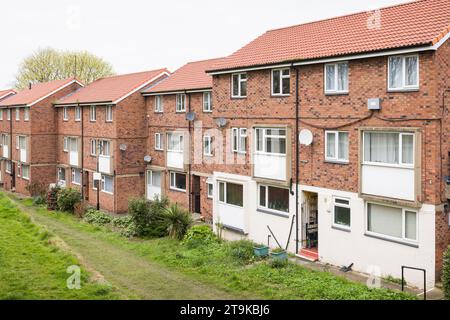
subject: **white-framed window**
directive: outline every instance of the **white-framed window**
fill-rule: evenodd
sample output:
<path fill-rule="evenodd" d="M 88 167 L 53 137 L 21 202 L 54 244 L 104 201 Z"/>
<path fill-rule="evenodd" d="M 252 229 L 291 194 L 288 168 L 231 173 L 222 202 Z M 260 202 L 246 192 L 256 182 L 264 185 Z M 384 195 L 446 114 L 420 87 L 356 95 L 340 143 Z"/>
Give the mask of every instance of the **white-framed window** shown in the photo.
<path fill-rule="evenodd" d="M 271 71 L 272 79 L 272 90 L 271 94 L 274 96 L 290 95 L 290 70 L 289 68 L 285 68 L 283 69 L 274 69 Z"/>
<path fill-rule="evenodd" d="M 417 90 L 419 87 L 419 56 L 416 54 L 413 55 L 395 56 L 388 57 L 388 90 Z"/>
<path fill-rule="evenodd" d="M 29 180 L 30 178 L 30 166 L 28 165 L 21 164 L 21 177 L 26 180 Z"/>
<path fill-rule="evenodd" d="M 172 171 L 170 173 L 170 189 L 173 190 L 179 191 L 186 192 L 186 174 Z"/>
<path fill-rule="evenodd" d="M 333 197 L 333 225 L 340 228 L 350 229 L 351 225 L 351 215 L 350 200 L 345 198 L 337 197 Z"/>
<path fill-rule="evenodd" d="M 153 110 L 157 113 L 162 113 L 164 109 L 164 107 L 163 96 L 158 95 L 156 96 L 155 97 L 155 110 Z"/>
<path fill-rule="evenodd" d="M 160 133 L 155 133 L 155 148 L 154 146 L 155 150 L 157 150 L 162 151 L 163 149 L 163 143 L 162 134 Z"/>
<path fill-rule="evenodd" d="M 0 121 L 4 120 L 3 119 L 3 109 L 0 109 Z"/>
<path fill-rule="evenodd" d="M 261 153 L 286 155 L 286 129 L 282 128 L 256 128 L 256 152 Z"/>
<path fill-rule="evenodd" d="M 203 95 L 203 112 L 212 112 L 212 93 L 210 92 L 204 92 Z"/>
<path fill-rule="evenodd" d="M 30 117 L 30 107 L 25 107 L 24 110 L 24 121 L 29 121 Z"/>
<path fill-rule="evenodd" d="M 186 94 L 177 94 L 176 97 L 176 112 L 185 112 L 186 110 Z"/>
<path fill-rule="evenodd" d="M 89 111 L 90 116 L 90 120 L 91 122 L 95 122 L 96 120 L 96 107 L 95 105 L 91 105 L 90 108 L 90 113 Z"/>
<path fill-rule="evenodd" d="M 325 159 L 328 161 L 339 162 L 343 162 L 347 163 L 349 160 L 349 133 L 342 131 L 325 131 Z"/>
<path fill-rule="evenodd" d="M 106 193 L 113 194 L 114 192 L 114 178 L 111 176 L 106 175 L 102 175 L 101 180 L 101 191 Z"/>
<path fill-rule="evenodd" d="M 8 122 L 10 119 L 11 121 L 11 109 L 7 108 L 9 109 L 6 109 L 7 117 Z"/>
<path fill-rule="evenodd" d="M 230 205 L 241 207 L 243 207 L 243 186 L 242 184 L 238 184 L 220 181 L 219 183 L 218 181 L 219 197 L 219 202 Z"/>
<path fill-rule="evenodd" d="M 9 160 L 7 160 L 6 163 L 5 171 L 8 173 L 11 173 L 12 171 L 12 162 Z"/>
<path fill-rule="evenodd" d="M 76 106 L 75 109 L 75 121 L 81 121 L 81 108 L 80 106 Z"/>
<path fill-rule="evenodd" d="M 18 121 L 20 120 L 20 109 L 21 108 L 17 107 L 15 109 L 15 120 Z"/>
<path fill-rule="evenodd" d="M 110 141 L 108 140 L 98 140 L 99 154 L 101 156 L 109 157 L 111 154 L 110 145 Z"/>
<path fill-rule="evenodd" d="M 69 151 L 68 144 L 68 137 L 64 137 L 63 140 L 63 150 L 64 152 L 68 152 Z"/>
<path fill-rule="evenodd" d="M 364 131 L 363 136 L 364 164 L 377 164 L 394 166 L 414 167 L 415 141 L 414 133 L 384 132 L 385 131 Z"/>
<path fill-rule="evenodd" d="M 232 97 L 235 98 L 242 98 L 247 96 L 247 73 L 235 73 L 237 74 L 232 74 L 231 79 L 232 77 Z"/>
<path fill-rule="evenodd" d="M 22 150 L 26 150 L 26 136 L 17 136 L 16 143 L 16 148 L 17 150 L 21 149 Z"/>
<path fill-rule="evenodd" d="M 79 185 L 81 184 L 81 170 L 79 169 L 72 168 L 72 184 Z"/>
<path fill-rule="evenodd" d="M 58 166 L 57 177 L 58 183 L 63 186 L 67 185 L 66 184 L 66 172 L 65 168 L 59 167 Z"/>
<path fill-rule="evenodd" d="M 2 134 L 2 145 L 5 146 L 9 146 L 10 141 L 9 140 L 9 135 L 7 134 Z"/>
<path fill-rule="evenodd" d="M 95 139 L 91 139 L 90 142 L 90 155 L 92 156 L 96 156 L 97 154 L 97 140 Z"/>
<path fill-rule="evenodd" d="M 65 121 L 69 120 L 68 108 L 69 108 L 68 106 L 64 106 L 63 109 L 63 120 Z"/>
<path fill-rule="evenodd" d="M 289 190 L 285 188 L 281 188 L 267 185 L 259 185 L 258 200 L 258 208 L 284 214 L 289 213 Z"/>
<path fill-rule="evenodd" d="M 242 153 L 246 153 L 247 143 L 247 129 L 245 128 L 232 128 L 232 150 L 233 152 Z"/>
<path fill-rule="evenodd" d="M 341 62 L 337 63 L 325 64 L 324 68 L 325 78 L 324 76 L 325 86 L 325 93 L 348 93 L 349 80 L 348 67 L 348 62 Z"/>
<path fill-rule="evenodd" d="M 112 122 L 113 120 L 113 107 L 111 106 L 106 106 L 106 112 L 105 121 L 108 122 Z"/>
<path fill-rule="evenodd" d="M 167 151 L 174 152 L 182 152 L 184 149 L 183 143 L 184 139 L 184 135 L 181 133 L 174 132 L 171 132 L 167 133 L 167 142 L 168 140 L 167 147 Z"/>
<path fill-rule="evenodd" d="M 211 136 L 205 135 L 203 138 L 203 154 L 206 156 L 211 156 L 213 155 L 213 151 L 212 142 L 213 140 Z"/>
<path fill-rule="evenodd" d="M 212 182 L 208 182 L 206 183 L 207 185 L 207 198 L 212 199 L 214 195 L 213 190 L 214 192 L 213 188 L 214 186 Z"/>
<path fill-rule="evenodd" d="M 387 206 L 373 203 L 367 203 L 366 208 L 366 232 L 369 234 L 379 235 L 391 239 L 398 239 L 406 241 L 418 241 L 418 215 L 416 211 L 398 207 Z"/>

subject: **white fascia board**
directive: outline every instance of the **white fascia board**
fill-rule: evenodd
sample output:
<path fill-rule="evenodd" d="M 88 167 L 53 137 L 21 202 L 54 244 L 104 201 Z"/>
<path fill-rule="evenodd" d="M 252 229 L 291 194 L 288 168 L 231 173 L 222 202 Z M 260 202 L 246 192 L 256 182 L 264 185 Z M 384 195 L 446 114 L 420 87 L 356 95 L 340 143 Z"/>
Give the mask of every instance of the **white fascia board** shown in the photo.
<path fill-rule="evenodd" d="M 59 91 L 74 83 L 78 83 L 80 86 L 84 87 L 84 85 L 75 79 L 60 87 L 43 97 L 42 97 L 35 101 L 27 105 L 28 106 L 30 107 L 54 94 Z"/>
<path fill-rule="evenodd" d="M 282 64 L 266 66 L 252 67 L 238 69 L 234 69 L 222 71 L 212 72 L 206 72 L 207 74 L 212 75 L 217 75 L 235 73 L 240 73 L 249 71 L 253 71 L 269 69 L 273 69 L 280 68 L 289 67 L 293 64 L 290 63 L 286 63 L 288 64 Z"/>
<path fill-rule="evenodd" d="M 0 96 L 0 100 L 5 98 L 11 95 L 13 95 L 16 93 L 14 91 L 10 91 L 8 92 L 2 96 Z"/>
<path fill-rule="evenodd" d="M 170 95 L 176 94 L 193 93 L 197 93 L 208 92 L 212 92 L 212 88 L 209 88 L 207 89 L 186 90 L 160 92 L 148 93 L 143 93 L 143 96 L 151 96 Z"/>

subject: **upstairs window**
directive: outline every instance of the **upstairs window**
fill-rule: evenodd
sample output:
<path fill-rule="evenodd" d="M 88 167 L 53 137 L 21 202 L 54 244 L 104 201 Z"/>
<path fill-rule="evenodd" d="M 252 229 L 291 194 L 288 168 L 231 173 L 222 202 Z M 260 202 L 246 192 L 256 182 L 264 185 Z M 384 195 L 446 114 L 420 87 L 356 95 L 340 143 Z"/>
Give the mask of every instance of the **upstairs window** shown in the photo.
<path fill-rule="evenodd" d="M 66 106 L 64 107 L 63 108 L 63 120 L 65 121 L 69 120 L 68 107 Z"/>
<path fill-rule="evenodd" d="M 183 145 L 183 134 L 179 133 L 172 133 L 172 132 L 167 134 L 167 138 L 168 142 L 167 147 L 167 151 L 174 152 L 181 152 L 184 150 Z"/>
<path fill-rule="evenodd" d="M 20 120 L 20 108 L 15 108 L 15 120 L 18 121 Z"/>
<path fill-rule="evenodd" d="M 212 144 L 212 137 L 207 135 L 206 134 L 203 138 L 203 154 L 206 156 L 211 156 L 213 155 Z"/>
<path fill-rule="evenodd" d="M 106 140 L 100 140 L 98 141 L 99 151 L 99 155 L 101 156 L 108 157 L 111 155 L 110 150 L 110 141 Z"/>
<path fill-rule="evenodd" d="M 411 167 L 414 165 L 414 133 L 377 132 L 364 132 L 363 142 L 364 156 L 364 162 L 371 164 L 399 165 Z"/>
<path fill-rule="evenodd" d="M 247 74 L 245 73 L 238 73 L 232 75 L 232 97 L 237 98 L 242 98 L 247 96 Z"/>
<path fill-rule="evenodd" d="M 349 162 L 349 133 L 347 132 L 330 131 L 326 131 L 325 135 L 326 139 L 325 148 L 325 158 L 327 161 L 342 162 Z"/>
<path fill-rule="evenodd" d="M 160 133 L 155 133 L 155 150 L 163 150 L 162 139 L 162 134 Z"/>
<path fill-rule="evenodd" d="M 418 55 L 410 55 L 406 56 L 393 56 L 388 58 L 388 90 L 415 90 L 419 88 L 419 59 Z"/>
<path fill-rule="evenodd" d="M 69 151 L 68 148 L 68 139 L 69 138 L 65 137 L 63 139 L 63 150 L 64 152 L 68 152 Z"/>
<path fill-rule="evenodd" d="M 94 105 L 90 106 L 90 120 L 91 122 L 95 122 L 96 120 L 96 107 L 97 106 Z"/>
<path fill-rule="evenodd" d="M 5 170 L 7 173 L 11 173 L 12 171 L 12 161 L 8 160 L 7 162 L 6 160 L 6 165 Z"/>
<path fill-rule="evenodd" d="M 3 119 L 3 109 L 0 109 L 0 121 L 4 120 Z"/>
<path fill-rule="evenodd" d="M 204 92 L 203 95 L 203 111 L 206 112 L 212 112 L 212 93 L 210 92 Z"/>
<path fill-rule="evenodd" d="M 106 122 L 112 122 L 113 120 L 113 107 L 111 106 L 106 106 L 106 118 L 105 116 Z"/>
<path fill-rule="evenodd" d="M 29 107 L 25 107 L 24 110 L 24 121 L 29 121 L 30 112 L 30 108 Z"/>
<path fill-rule="evenodd" d="M 289 67 L 284 69 L 278 69 L 272 70 L 272 95 L 276 96 L 277 95 L 289 95 L 290 93 L 290 71 Z"/>
<path fill-rule="evenodd" d="M 286 129 L 276 128 L 256 128 L 256 151 L 259 153 L 277 154 L 284 155 L 286 154 Z"/>
<path fill-rule="evenodd" d="M 348 62 L 343 62 L 339 63 L 327 64 L 325 66 L 325 93 L 331 93 L 329 94 L 338 93 L 348 93 Z"/>
<path fill-rule="evenodd" d="M 242 153 L 246 153 L 247 143 L 247 129 L 245 128 L 232 128 L 232 150 L 233 152 Z"/>
<path fill-rule="evenodd" d="M 11 109 L 7 109 L 6 111 L 7 115 L 7 119 L 8 121 L 11 120 Z"/>
<path fill-rule="evenodd" d="M 155 96 L 155 112 L 160 113 L 164 112 L 163 111 L 163 97 L 161 96 Z"/>
<path fill-rule="evenodd" d="M 80 106 L 76 106 L 75 109 L 75 121 L 80 121 L 81 119 L 81 108 Z"/>
<path fill-rule="evenodd" d="M 186 95 L 184 94 L 177 94 L 176 97 L 176 112 L 185 112 L 186 110 Z"/>
<path fill-rule="evenodd" d="M 96 156 L 97 154 L 97 140 L 93 139 L 91 139 L 90 142 L 90 153 L 92 156 Z"/>

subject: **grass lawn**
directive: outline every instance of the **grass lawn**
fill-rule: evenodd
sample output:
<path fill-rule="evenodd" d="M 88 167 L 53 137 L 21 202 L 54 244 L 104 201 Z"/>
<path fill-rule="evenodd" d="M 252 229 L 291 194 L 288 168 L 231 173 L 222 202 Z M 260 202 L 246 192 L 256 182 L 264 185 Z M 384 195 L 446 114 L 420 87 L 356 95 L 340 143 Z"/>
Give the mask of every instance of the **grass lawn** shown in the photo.
<path fill-rule="evenodd" d="M 290 262 L 285 268 L 273 268 L 265 261 L 242 261 L 232 254 L 229 244 L 215 244 L 194 248 L 189 248 L 177 241 L 164 238 L 147 240 L 125 238 L 107 228 L 87 224 L 66 213 L 48 212 L 45 208 L 33 206 L 30 199 L 16 200 L 21 208 L 32 216 L 34 220 L 43 225 L 63 239 L 71 247 L 79 253 L 89 262 L 91 267 L 98 271 L 120 291 L 121 287 L 128 287 L 125 291 L 136 298 L 196 298 L 288 299 L 415 299 L 412 295 L 383 289 L 371 289 L 360 283 L 355 283 L 327 272 L 315 271 Z M 160 286 L 148 282 L 148 275 L 139 273 L 140 269 L 155 270 L 154 277 L 160 276 L 161 270 L 170 278 L 163 280 L 157 279 Z M 54 276 L 48 272 L 36 270 L 42 278 Z M 145 293 L 155 290 L 153 295 Z M 5 200 L 3 196 L 1 202 L 4 206 Z M 46 248 L 42 243 L 36 240 L 38 244 Z M 61 274 L 65 277 L 65 268 Z M 115 270 L 109 274 L 107 270 Z M 0 291 L 5 291 L 0 285 Z M 197 296 L 193 296 L 197 291 L 199 292 Z M 59 297 L 56 291 L 54 297 Z M 34 266 L 28 265 L 27 269 Z M 10 259 L 16 259 L 13 255 Z"/>

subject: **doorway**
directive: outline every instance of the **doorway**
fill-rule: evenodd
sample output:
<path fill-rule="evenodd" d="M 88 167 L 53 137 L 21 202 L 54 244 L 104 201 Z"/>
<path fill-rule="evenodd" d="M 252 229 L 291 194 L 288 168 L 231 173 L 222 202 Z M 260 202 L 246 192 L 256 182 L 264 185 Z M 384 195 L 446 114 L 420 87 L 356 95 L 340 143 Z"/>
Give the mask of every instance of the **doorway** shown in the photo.
<path fill-rule="evenodd" d="M 302 228 L 301 233 L 302 236 L 301 241 L 301 247 L 300 256 L 305 257 L 306 259 L 315 261 L 318 260 L 318 216 L 318 194 L 313 192 L 309 192 L 303 191 L 303 201 L 301 207 L 302 220 L 301 227 Z"/>
<path fill-rule="evenodd" d="M 162 173 L 161 171 L 147 170 L 146 183 L 146 191 L 147 199 L 149 200 L 153 200 L 156 198 L 161 198 L 161 181 L 162 181 L 161 177 Z"/>
<path fill-rule="evenodd" d="M 201 214 L 201 181 L 200 176 L 193 175 L 193 193 L 192 191 L 193 199 L 193 208 L 194 213 Z"/>

